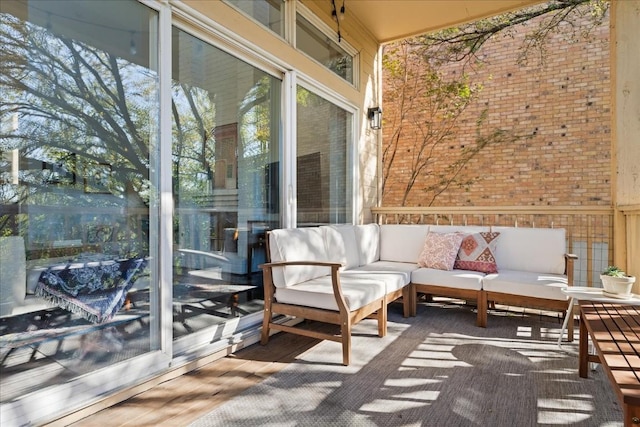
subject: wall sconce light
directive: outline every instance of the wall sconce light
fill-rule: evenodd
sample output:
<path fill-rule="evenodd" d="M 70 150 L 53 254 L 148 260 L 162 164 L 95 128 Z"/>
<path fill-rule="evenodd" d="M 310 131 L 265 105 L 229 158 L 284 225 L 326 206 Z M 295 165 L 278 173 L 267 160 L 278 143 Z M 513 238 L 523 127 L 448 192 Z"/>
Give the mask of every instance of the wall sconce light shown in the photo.
<path fill-rule="evenodd" d="M 368 108 L 367 114 L 367 118 L 369 122 L 369 127 L 374 130 L 377 130 L 381 129 L 381 125 L 382 109 L 379 107 Z"/>
<path fill-rule="evenodd" d="M 344 5 L 345 0 L 342 1 L 342 5 L 339 10 L 339 13 L 336 4 L 336 0 L 331 0 L 332 8 L 332 16 L 334 20 L 335 20 L 337 24 L 337 28 L 338 42 L 342 41 L 341 40 L 340 21 L 344 20 L 345 10 L 345 3 Z"/>

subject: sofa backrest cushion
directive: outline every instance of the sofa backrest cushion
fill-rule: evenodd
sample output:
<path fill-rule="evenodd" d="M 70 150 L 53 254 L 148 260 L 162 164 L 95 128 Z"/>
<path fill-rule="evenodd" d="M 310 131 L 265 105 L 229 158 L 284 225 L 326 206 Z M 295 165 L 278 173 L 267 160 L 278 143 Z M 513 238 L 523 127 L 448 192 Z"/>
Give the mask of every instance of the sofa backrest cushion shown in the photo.
<path fill-rule="evenodd" d="M 486 232 L 490 231 L 490 227 L 479 226 L 447 225 L 429 225 L 429 231 L 439 233 L 446 233 L 459 232 L 467 234 L 479 232 Z"/>
<path fill-rule="evenodd" d="M 357 247 L 358 247 L 360 261 L 360 265 L 366 265 L 379 260 L 380 258 L 380 225 L 373 223 L 362 225 L 355 225 Z"/>
<path fill-rule="evenodd" d="M 339 262 L 343 264 L 345 269 L 357 267 L 360 265 L 360 254 L 356 239 L 356 230 L 354 225 L 331 225 L 320 227 L 325 234 L 325 238 L 326 250 L 330 261 Z"/>
<path fill-rule="evenodd" d="M 280 229 L 269 231 L 269 249 L 271 262 L 290 261 L 329 261 L 326 249 L 323 230 L 317 227 L 310 228 Z M 289 266 L 287 267 L 273 269 L 273 282 L 276 287 L 285 287 L 330 274 L 330 270 L 326 267 L 316 266 Z"/>
<path fill-rule="evenodd" d="M 390 224 L 384 224 L 380 226 L 380 261 L 388 261 L 414 263 L 418 263 L 418 258 L 424 245 L 426 236 L 429 231 L 429 225 Z"/>
<path fill-rule="evenodd" d="M 564 254 L 566 253 L 566 234 L 565 229 L 504 227 L 492 227 L 492 231 L 500 232 L 500 238 L 496 248 L 496 258 L 498 270 L 504 269 L 543 273 L 564 274 L 565 264 Z"/>

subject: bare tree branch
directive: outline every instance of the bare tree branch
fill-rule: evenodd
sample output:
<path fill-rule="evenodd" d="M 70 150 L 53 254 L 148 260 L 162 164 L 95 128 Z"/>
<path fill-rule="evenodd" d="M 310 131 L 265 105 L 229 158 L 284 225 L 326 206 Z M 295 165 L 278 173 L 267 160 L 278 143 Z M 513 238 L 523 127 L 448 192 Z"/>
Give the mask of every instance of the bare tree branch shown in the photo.
<path fill-rule="evenodd" d="M 544 43 L 548 38 L 549 34 L 559 30 L 563 24 L 573 25 L 574 18 L 587 13 L 591 15 L 593 23 L 592 28 L 600 24 L 607 14 L 609 4 L 609 0 L 552 0 L 537 6 L 520 10 L 457 27 L 421 36 L 412 40 L 413 44 L 430 47 L 431 60 L 434 64 L 450 62 L 457 62 L 470 63 L 481 60 L 477 55 L 482 46 L 489 40 L 500 34 L 509 37 L 514 26 L 525 24 L 539 17 L 546 17 L 540 23 L 537 29 L 532 30 L 528 36 L 528 41 L 521 48 L 519 61 L 525 61 L 529 53 L 535 49 L 544 50 Z M 588 29 L 584 28 L 578 35 L 585 38 L 588 34 Z"/>

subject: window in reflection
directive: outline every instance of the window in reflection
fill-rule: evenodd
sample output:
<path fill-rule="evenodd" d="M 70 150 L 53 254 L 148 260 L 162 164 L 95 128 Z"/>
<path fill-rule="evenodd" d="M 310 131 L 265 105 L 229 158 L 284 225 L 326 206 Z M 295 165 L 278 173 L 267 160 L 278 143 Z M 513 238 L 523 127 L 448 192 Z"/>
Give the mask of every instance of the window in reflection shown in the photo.
<path fill-rule="evenodd" d="M 280 36 L 284 37 L 284 31 L 285 27 L 284 22 L 284 8 L 285 10 L 284 0 L 225 0 L 254 19 L 261 24 Z"/>
<path fill-rule="evenodd" d="M 354 84 L 354 63 L 355 53 L 350 53 L 351 48 L 348 50 L 342 47 L 346 42 L 337 43 L 333 39 L 336 35 L 330 35 L 322 31 L 299 13 L 296 16 L 296 47 L 348 82 Z"/>

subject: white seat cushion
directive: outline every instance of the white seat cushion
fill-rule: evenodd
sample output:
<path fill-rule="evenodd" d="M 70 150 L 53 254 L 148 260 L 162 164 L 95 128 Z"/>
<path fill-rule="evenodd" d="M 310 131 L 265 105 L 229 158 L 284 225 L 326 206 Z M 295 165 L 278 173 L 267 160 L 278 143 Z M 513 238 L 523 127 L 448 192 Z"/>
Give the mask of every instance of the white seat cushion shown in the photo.
<path fill-rule="evenodd" d="M 335 311 L 339 311 L 335 300 L 330 276 L 324 276 L 290 286 L 276 289 L 275 298 L 277 302 L 287 304 L 298 305 Z M 382 280 L 374 280 L 368 277 L 354 276 L 341 277 L 341 287 L 348 307 L 352 311 L 362 307 L 378 299 L 383 298 L 386 292 L 386 283 Z"/>
<path fill-rule="evenodd" d="M 487 291 L 541 298 L 557 300 L 567 300 L 567 296 L 561 292 L 561 288 L 568 286 L 568 281 L 566 275 L 546 274 L 522 271 L 504 270 L 499 270 L 499 273 L 487 275 L 483 280 L 483 288 Z"/>
<path fill-rule="evenodd" d="M 386 293 L 388 293 L 401 289 L 411 282 L 411 272 L 418 268 L 415 263 L 405 263 L 386 261 L 379 261 L 370 264 L 341 272 L 341 277 L 368 277 L 372 279 L 384 281 L 386 286 Z"/>
<path fill-rule="evenodd" d="M 483 273 L 465 270 L 443 270 L 427 268 L 420 268 L 412 272 L 412 282 L 415 284 L 420 284 L 440 286 L 460 289 L 475 290 L 482 290 L 482 280 L 485 276 Z"/>
<path fill-rule="evenodd" d="M 352 269 L 342 271 L 341 274 L 349 274 L 355 272 L 391 272 L 401 274 L 405 279 L 406 284 L 410 283 L 411 279 L 411 273 L 418 268 L 417 264 L 415 262 L 411 263 L 387 261 L 378 261 Z"/>

